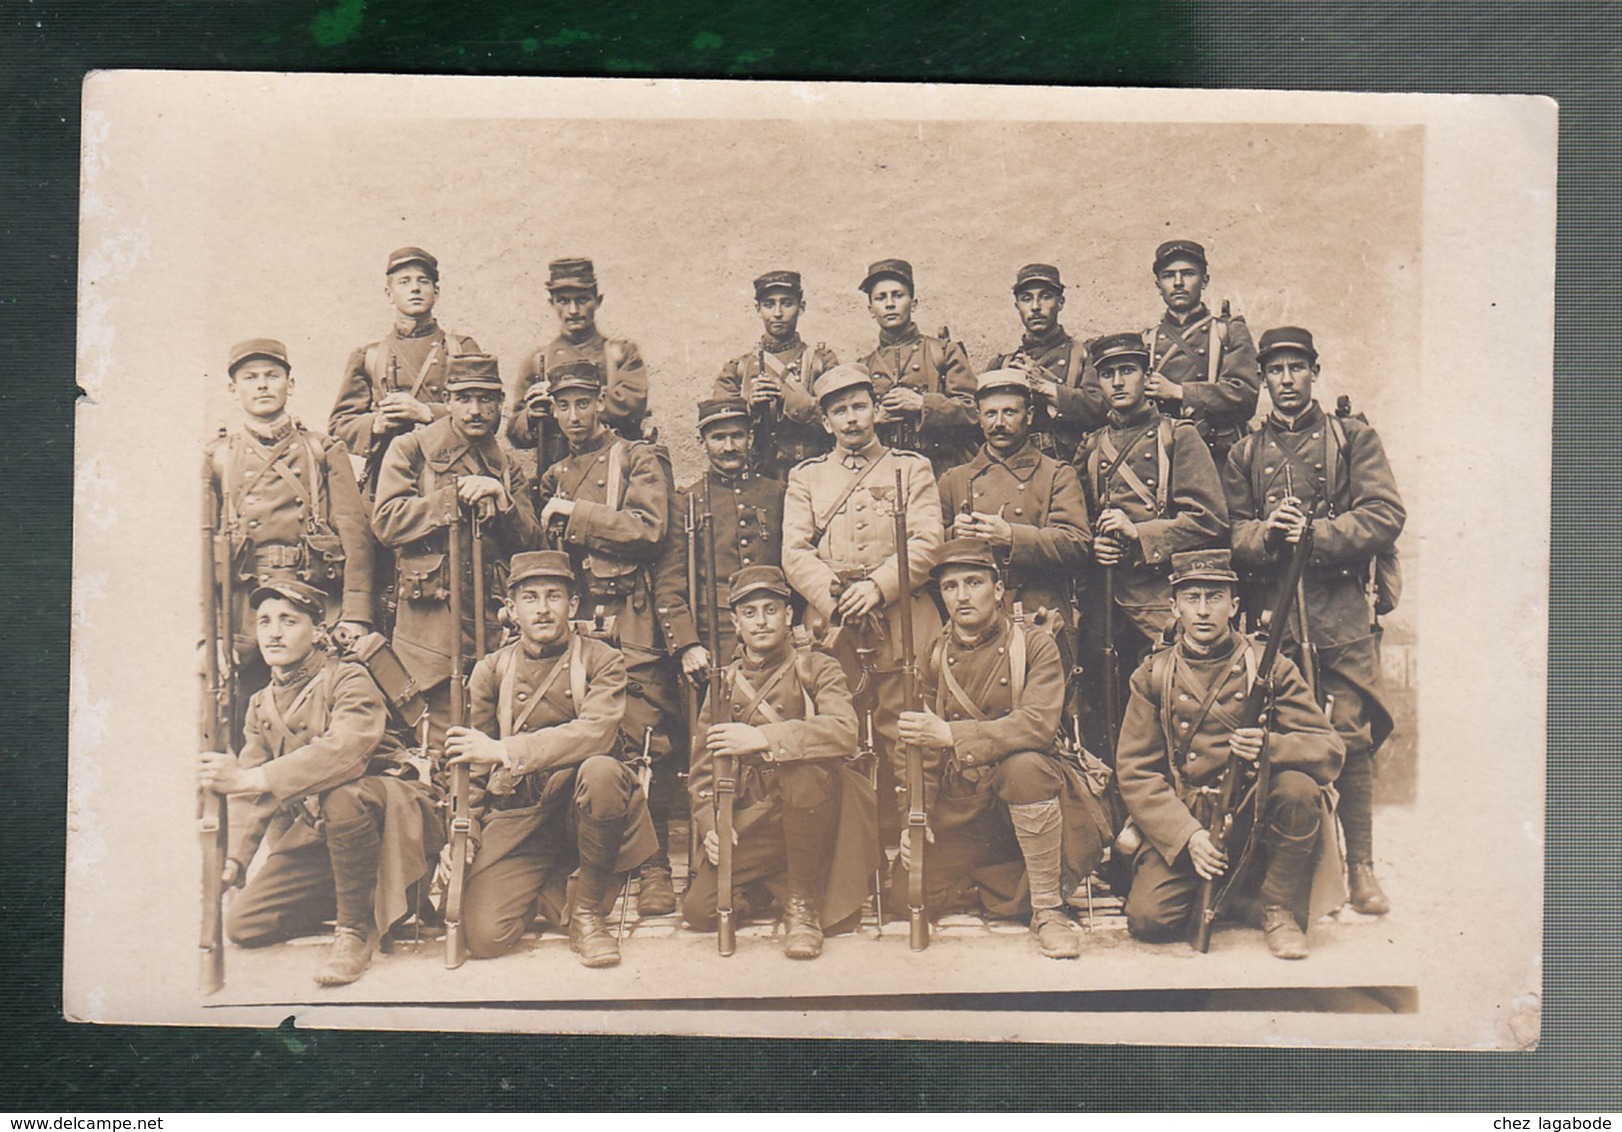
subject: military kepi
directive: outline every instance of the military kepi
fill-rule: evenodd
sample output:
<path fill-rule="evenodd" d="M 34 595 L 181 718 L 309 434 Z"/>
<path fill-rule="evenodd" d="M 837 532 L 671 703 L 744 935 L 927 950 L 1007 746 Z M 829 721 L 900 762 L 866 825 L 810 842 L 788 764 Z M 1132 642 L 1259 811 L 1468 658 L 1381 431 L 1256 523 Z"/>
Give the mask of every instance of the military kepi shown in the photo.
<path fill-rule="evenodd" d="M 1015 293 L 1035 285 L 1047 285 L 1062 293 L 1065 289 L 1058 268 L 1052 265 L 1040 263 L 1030 263 L 1018 269 L 1013 287 Z"/>
<path fill-rule="evenodd" d="M 798 296 L 803 294 L 801 276 L 798 272 L 787 270 L 773 270 L 765 273 L 754 280 L 753 285 L 757 300 L 773 290 L 787 290 Z"/>
<path fill-rule="evenodd" d="M 1140 333 L 1130 332 L 1103 336 L 1093 341 L 1089 347 L 1090 358 L 1095 368 L 1110 359 L 1118 357 L 1132 357 L 1139 358 L 1146 364 L 1149 357 L 1149 351 Z"/>
<path fill-rule="evenodd" d="M 850 363 L 842 363 L 825 371 L 816 378 L 813 391 L 819 405 L 824 405 L 830 397 L 847 389 L 860 385 L 872 389 L 874 384 L 871 375 L 860 366 Z"/>
<path fill-rule="evenodd" d="M 1214 548 L 1174 553 L 1172 557 L 1172 569 L 1169 580 L 1173 587 L 1192 582 L 1220 582 L 1237 583 L 1239 579 L 1231 564 L 1231 550 L 1224 548 Z"/>
<path fill-rule="evenodd" d="M 747 402 L 741 398 L 720 398 L 700 401 L 698 408 L 698 425 L 700 433 L 717 422 L 734 419 L 749 419 L 749 408 Z"/>
<path fill-rule="evenodd" d="M 576 289 L 596 291 L 597 285 L 592 259 L 581 257 L 569 257 L 552 260 L 548 265 L 549 277 L 545 286 L 549 292 L 565 289 Z"/>
<path fill-rule="evenodd" d="M 1207 267 L 1206 251 L 1202 245 L 1194 241 L 1185 239 L 1173 239 L 1160 244 L 1156 251 L 1153 264 L 1153 270 L 1157 275 L 1166 264 L 1179 259 L 1197 262 L 1203 269 Z"/>
<path fill-rule="evenodd" d="M 541 579 L 552 579 L 563 580 L 572 586 L 577 580 L 567 552 L 546 550 L 518 553 L 511 558 L 506 586 L 510 592 L 526 581 Z"/>
<path fill-rule="evenodd" d="M 1313 362 L 1317 362 L 1318 356 L 1311 333 L 1303 328 L 1287 326 L 1267 330 L 1262 334 L 1258 344 L 1257 356 L 1259 361 L 1263 361 L 1271 354 L 1286 350 L 1293 350 L 1301 352 Z"/>
<path fill-rule="evenodd" d="M 906 260 L 891 258 L 877 261 L 871 264 L 859 287 L 861 291 L 870 293 L 878 281 L 885 278 L 893 278 L 902 281 L 910 292 L 914 287 L 913 266 Z"/>
<path fill-rule="evenodd" d="M 729 605 L 734 607 L 756 594 L 769 593 L 786 601 L 792 597 L 792 591 L 783 571 L 780 567 L 765 565 L 752 565 L 741 568 L 733 574 L 729 582 Z"/>
<path fill-rule="evenodd" d="M 278 340 L 267 338 L 253 338 L 234 344 L 229 352 L 228 373 L 233 373 L 240 364 L 248 359 L 257 357 L 270 359 L 278 362 L 290 370 L 290 363 L 285 345 Z"/>
<path fill-rule="evenodd" d="M 548 374 L 547 396 L 556 396 L 565 391 L 575 389 L 600 393 L 604 384 L 602 370 L 594 363 L 583 358 L 556 365 Z"/>
<path fill-rule="evenodd" d="M 947 541 L 942 545 L 939 558 L 931 571 L 931 576 L 938 580 L 947 569 L 954 567 L 972 567 L 985 569 L 1000 575 L 1000 567 L 990 544 L 981 539 L 967 538 L 955 538 Z"/>
<path fill-rule="evenodd" d="M 976 397 L 996 392 L 1021 392 L 1029 394 L 1032 388 L 1029 376 L 1025 371 L 1013 367 L 986 371 L 977 377 Z"/>
<path fill-rule="evenodd" d="M 419 247 L 409 246 L 395 249 L 388 257 L 385 274 L 389 275 L 406 266 L 413 264 L 421 265 L 437 284 L 439 277 L 438 261 L 433 255 Z"/>
<path fill-rule="evenodd" d="M 313 586 L 296 580 L 270 579 L 258 586 L 250 595 L 249 602 L 250 609 L 257 609 L 262 602 L 271 598 L 283 598 L 310 615 L 318 621 L 323 618 L 325 610 L 325 595 Z"/>
<path fill-rule="evenodd" d="M 497 359 L 489 354 L 460 354 L 451 356 L 447 363 L 445 385 L 447 393 L 464 390 L 485 389 L 500 392 L 502 388 Z"/>

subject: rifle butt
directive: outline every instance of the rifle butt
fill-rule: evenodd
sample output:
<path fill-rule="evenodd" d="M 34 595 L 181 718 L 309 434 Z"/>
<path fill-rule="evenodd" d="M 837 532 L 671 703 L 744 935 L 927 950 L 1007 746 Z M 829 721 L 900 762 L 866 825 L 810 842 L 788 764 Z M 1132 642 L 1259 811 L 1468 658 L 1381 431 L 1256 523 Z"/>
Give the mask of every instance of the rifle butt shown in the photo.
<path fill-rule="evenodd" d="M 922 951 L 928 948 L 930 940 L 930 932 L 928 919 L 923 908 L 919 907 L 909 907 L 910 922 L 909 943 L 910 949 L 914 951 Z"/>
<path fill-rule="evenodd" d="M 1208 954 L 1214 918 L 1214 882 L 1210 880 L 1202 880 L 1199 889 L 1190 924 L 1190 945 L 1199 954 Z"/>
<path fill-rule="evenodd" d="M 723 911 L 718 910 L 717 929 L 717 942 L 718 954 L 722 957 L 731 957 L 736 951 L 736 929 L 733 910 L 729 908 Z"/>
<path fill-rule="evenodd" d="M 465 942 L 462 929 L 462 907 L 465 890 L 467 849 L 471 833 L 469 771 L 465 764 L 451 766 L 451 799 L 452 809 L 449 834 L 450 872 L 446 890 L 445 919 L 445 964 L 448 969 L 456 969 L 466 961 Z"/>
<path fill-rule="evenodd" d="M 731 757 L 716 758 L 716 830 L 718 843 L 717 862 L 717 951 L 723 957 L 732 955 L 736 949 L 734 910 L 732 901 L 734 864 L 733 854 L 735 781 L 736 763 Z"/>

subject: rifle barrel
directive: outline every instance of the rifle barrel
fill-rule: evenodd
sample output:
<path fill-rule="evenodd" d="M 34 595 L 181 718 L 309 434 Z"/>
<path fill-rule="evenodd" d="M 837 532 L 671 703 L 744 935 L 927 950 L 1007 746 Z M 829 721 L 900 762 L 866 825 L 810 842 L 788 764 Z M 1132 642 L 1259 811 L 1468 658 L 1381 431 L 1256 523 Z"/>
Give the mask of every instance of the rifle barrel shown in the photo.
<path fill-rule="evenodd" d="M 929 946 L 929 927 L 924 898 L 924 856 L 927 839 L 927 820 L 922 752 L 915 744 L 904 744 L 904 753 L 908 810 L 909 866 L 908 873 L 909 947 L 919 952 Z M 917 710 L 917 665 L 912 615 L 912 591 L 904 473 L 898 466 L 895 474 L 894 523 L 898 578 L 898 612 L 902 658 L 902 711 Z"/>
<path fill-rule="evenodd" d="M 203 475 L 202 578 L 205 590 L 203 612 L 204 681 L 200 725 L 203 750 L 221 750 L 234 754 L 233 672 L 226 651 L 232 648 L 229 533 L 217 532 L 218 518 L 212 476 L 206 464 Z M 223 875 L 229 847 L 225 800 L 213 790 L 199 786 L 196 799 L 197 829 L 202 854 L 199 988 L 204 995 L 220 990 L 226 980 L 223 923 L 225 889 Z M 218 550 L 223 537 L 226 554 Z M 227 569 L 219 569 L 222 556 Z"/>
<path fill-rule="evenodd" d="M 456 969 L 467 959 L 461 929 L 461 911 L 466 869 L 466 848 L 471 830 L 469 772 L 466 763 L 450 766 L 450 873 L 447 885 L 445 914 L 446 944 L 445 961 L 447 968 Z M 452 613 L 449 727 L 461 727 L 465 725 L 464 644 L 464 596 L 461 535 L 463 523 L 460 504 L 453 497 L 451 521 L 447 526 L 450 606 Z"/>
<path fill-rule="evenodd" d="M 723 957 L 733 955 L 736 949 L 736 929 L 732 897 L 734 808 L 736 787 L 736 762 L 731 756 L 715 758 L 715 795 L 718 848 L 717 873 L 717 951 Z M 705 475 L 705 584 L 707 613 L 706 638 L 710 653 L 707 700 L 712 718 L 719 721 L 724 698 L 721 687 L 720 616 L 718 581 L 718 558 L 711 483 Z"/>

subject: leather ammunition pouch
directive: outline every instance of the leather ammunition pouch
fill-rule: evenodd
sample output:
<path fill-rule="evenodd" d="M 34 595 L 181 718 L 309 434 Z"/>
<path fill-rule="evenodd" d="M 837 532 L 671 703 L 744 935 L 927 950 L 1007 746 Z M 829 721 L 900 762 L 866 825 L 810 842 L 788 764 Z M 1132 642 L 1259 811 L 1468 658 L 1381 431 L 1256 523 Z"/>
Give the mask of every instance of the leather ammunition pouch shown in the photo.
<path fill-rule="evenodd" d="M 398 556 L 398 595 L 400 599 L 412 601 L 443 601 L 449 598 L 449 578 L 448 555 L 442 551 L 405 551 Z"/>
<path fill-rule="evenodd" d="M 412 736 L 414 744 L 416 728 L 427 713 L 426 701 L 416 682 L 383 636 L 375 632 L 359 637 L 351 647 L 346 658 L 364 666 L 384 696 L 393 722 Z"/>
<path fill-rule="evenodd" d="M 630 595 L 637 590 L 642 564 L 613 557 L 587 553 L 582 560 L 583 583 L 587 594 L 594 598 L 618 598 Z"/>
<path fill-rule="evenodd" d="M 325 521 L 311 520 L 304 537 L 304 548 L 308 551 L 305 563 L 300 566 L 300 574 L 307 581 L 337 580 L 342 577 L 346 554 L 341 541 L 335 531 Z"/>

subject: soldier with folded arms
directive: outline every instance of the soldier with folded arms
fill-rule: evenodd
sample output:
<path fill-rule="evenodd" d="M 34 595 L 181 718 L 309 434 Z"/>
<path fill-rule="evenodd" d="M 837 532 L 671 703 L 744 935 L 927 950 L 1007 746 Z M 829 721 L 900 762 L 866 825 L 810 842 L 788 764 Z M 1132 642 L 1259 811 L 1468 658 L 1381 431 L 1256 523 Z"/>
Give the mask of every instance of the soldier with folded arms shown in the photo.
<path fill-rule="evenodd" d="M 654 854 L 658 847 L 644 797 L 632 768 L 619 758 L 618 734 L 625 705 L 626 674 L 622 655 L 606 643 L 577 634 L 570 623 L 579 606 L 576 577 L 567 555 L 553 550 L 516 554 L 508 574 L 507 612 L 520 637 L 479 661 L 469 680 L 470 726 L 450 729 L 446 751 L 476 772 L 483 786 L 478 850 L 469 868 L 463 914 L 469 952 L 478 959 L 501 955 L 517 945 L 537 905 L 547 923 L 568 927 L 571 946 L 586 967 L 613 966 L 620 961 L 619 943 L 606 921 L 620 887 L 619 877 Z"/>
<path fill-rule="evenodd" d="M 950 618 L 946 630 L 921 661 L 923 706 L 900 714 L 899 738 L 932 752 L 929 762 L 938 768 L 926 782 L 928 823 L 925 862 L 926 903 L 933 912 L 979 906 L 996 916 L 1030 916 L 1031 933 L 1042 955 L 1052 958 L 1079 956 L 1080 939 L 1065 909 L 1065 896 L 1083 884 L 1098 864 L 1110 835 L 1108 815 L 1079 767 L 1060 753 L 1058 741 L 1065 701 L 1066 675 L 1056 644 L 1048 632 L 1014 622 L 1003 610 L 1002 570 L 990 546 L 982 540 L 958 538 L 945 543 L 933 571 Z M 911 850 L 910 829 L 904 831 L 896 876 L 904 876 Z"/>
<path fill-rule="evenodd" d="M 337 920 L 332 944 L 315 978 L 321 985 L 351 984 L 367 969 L 379 938 L 413 910 L 412 889 L 426 880 L 429 860 L 438 853 L 444 836 L 430 790 L 407 764 L 407 752 L 388 729 L 388 710 L 383 695 L 364 667 L 329 654 L 321 624 L 325 595 L 302 581 L 272 580 L 250 595 L 258 644 L 272 673 L 270 684 L 252 696 L 247 712 L 247 734 L 240 756 L 202 751 L 196 765 L 201 786 L 233 798 L 230 827 L 233 837 L 225 874 L 226 885 L 247 882 L 227 910 L 226 932 L 234 942 L 249 948 L 319 931 L 325 920 Z M 266 859 L 250 876 L 248 870 L 262 841 L 267 843 Z"/>
<path fill-rule="evenodd" d="M 791 637 L 791 589 L 779 567 L 749 565 L 730 578 L 731 619 L 740 643 L 740 656 L 721 674 L 721 701 L 705 705 L 693 749 L 690 785 L 692 816 L 704 853 L 684 902 L 683 914 L 691 927 L 706 932 L 716 927 L 718 846 L 714 798 L 714 758 L 720 756 L 740 759 L 734 818 L 734 889 L 767 888 L 779 899 L 786 929 L 784 948 L 788 958 L 809 959 L 821 954 L 825 924 L 831 932 L 855 927 L 879 849 L 873 789 L 868 780 L 845 764 L 856 748 L 857 720 L 839 662 L 822 652 L 795 650 Z"/>

